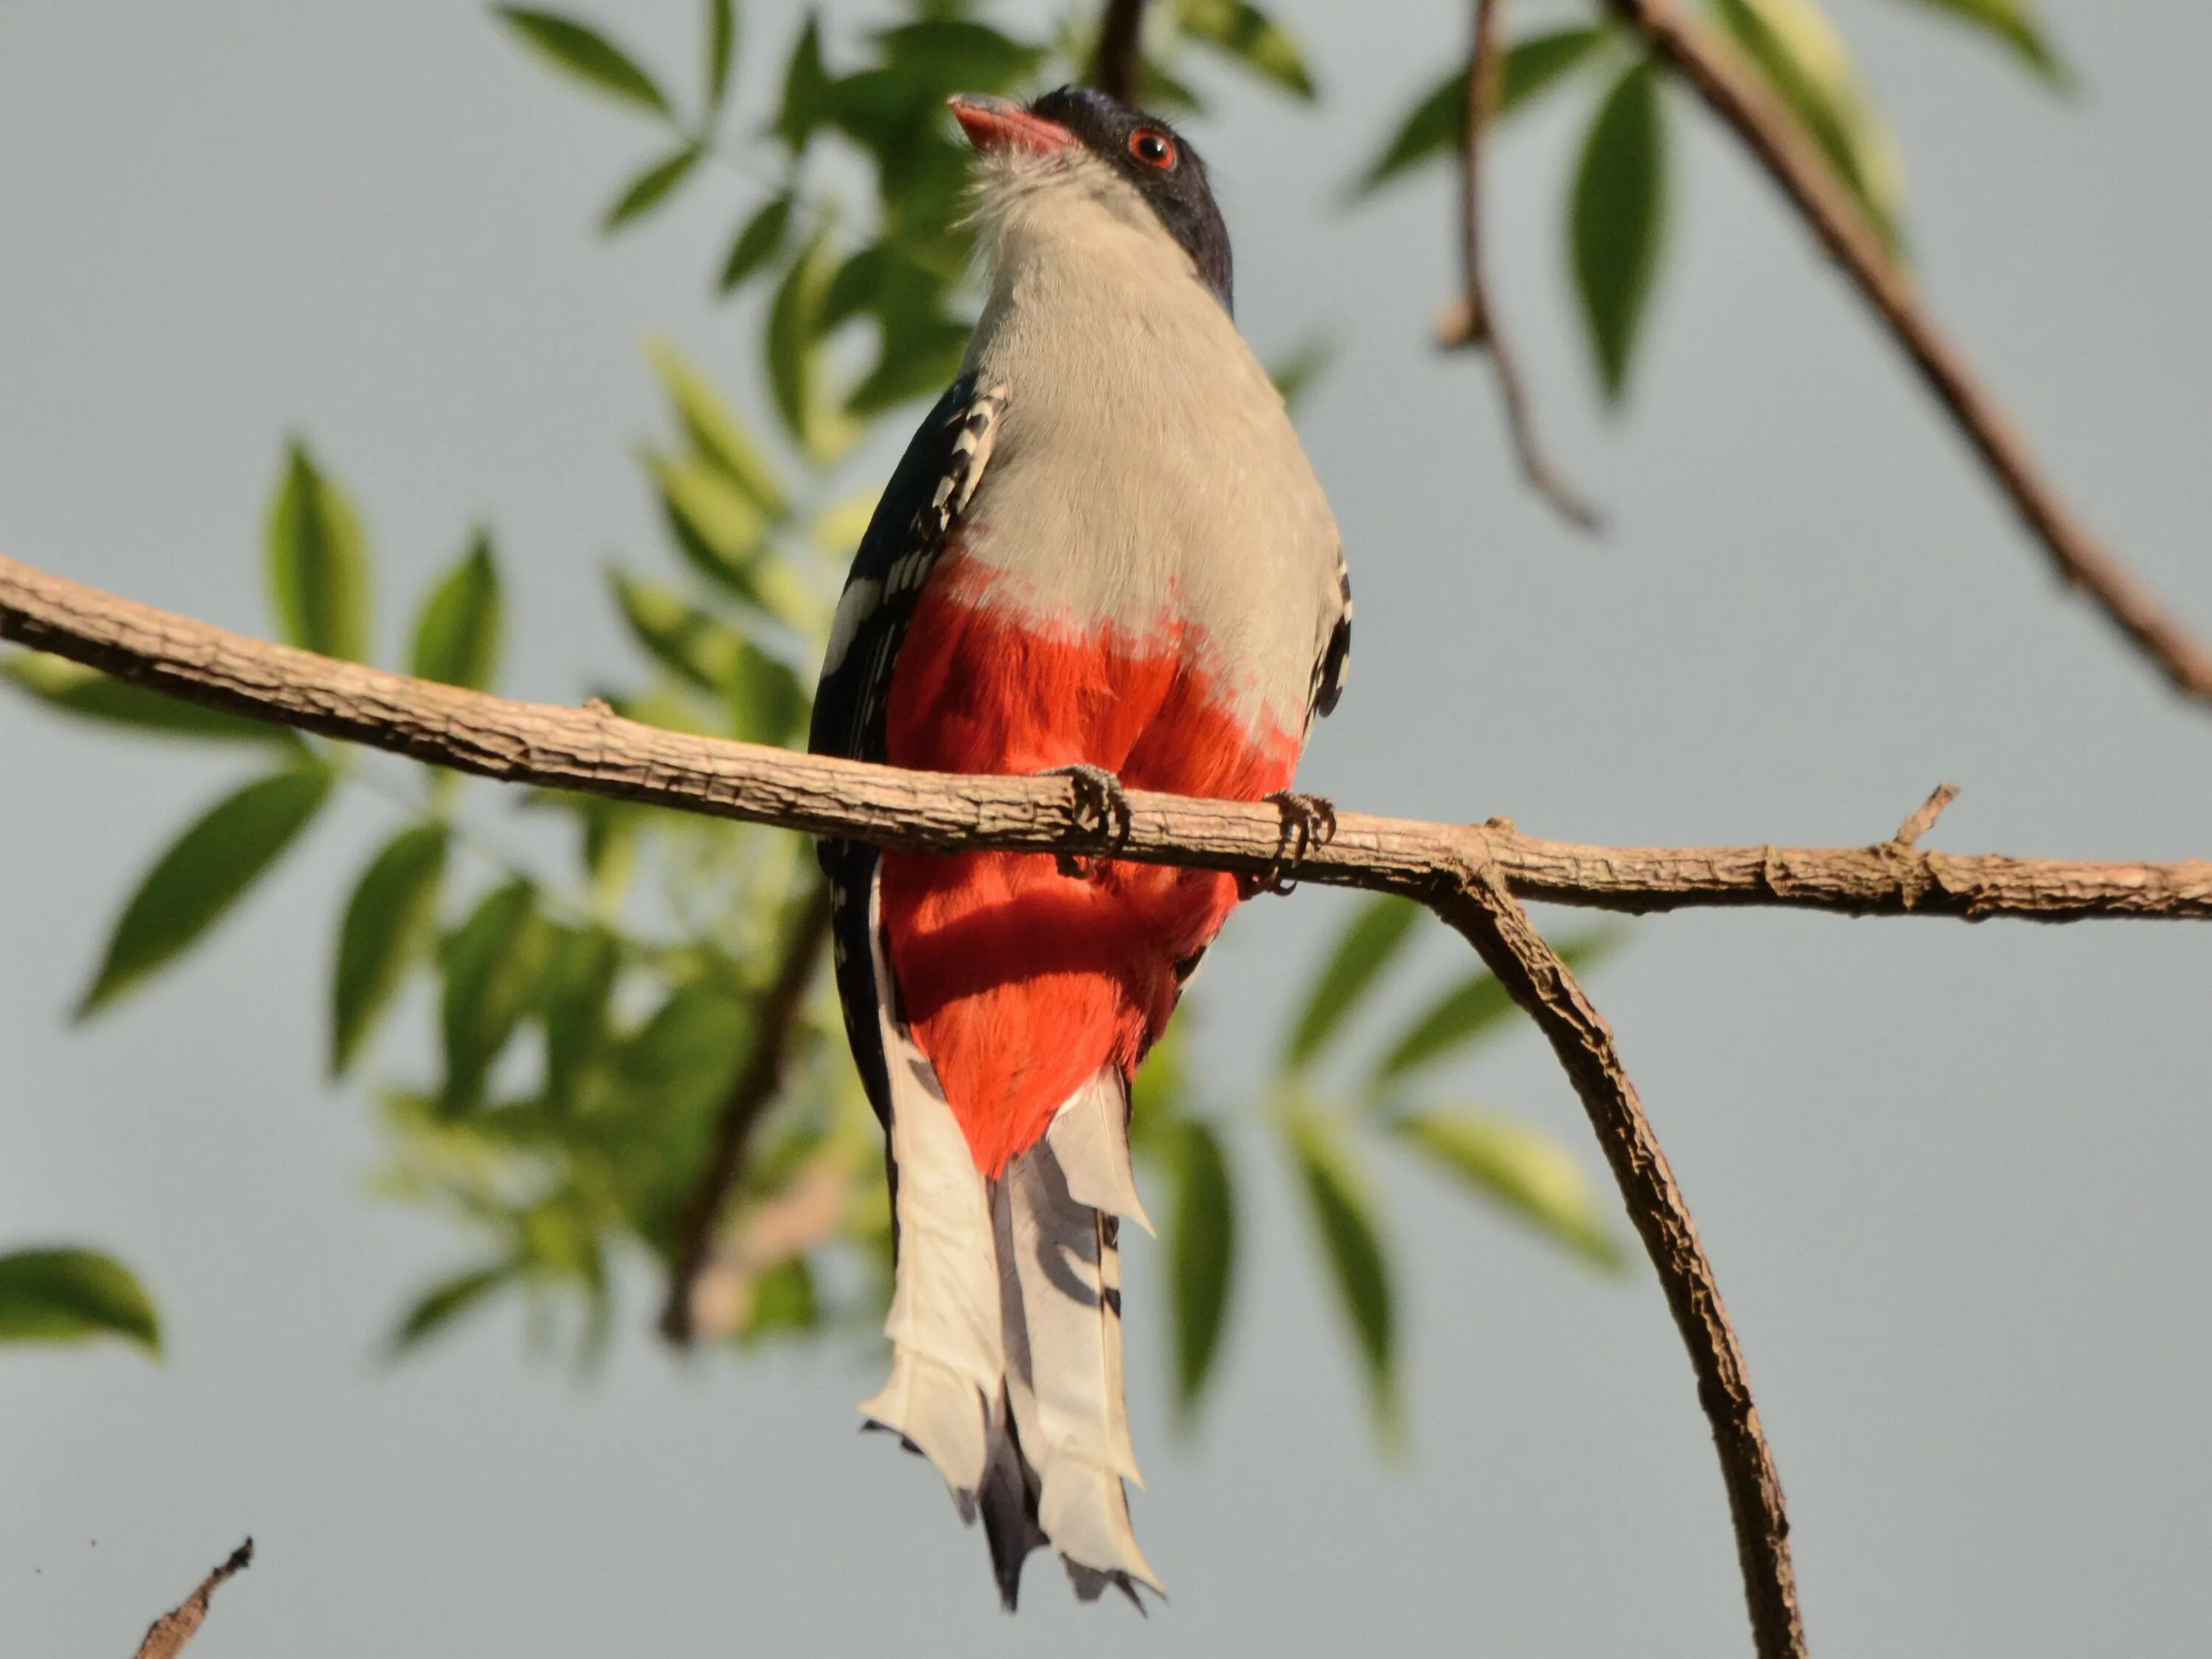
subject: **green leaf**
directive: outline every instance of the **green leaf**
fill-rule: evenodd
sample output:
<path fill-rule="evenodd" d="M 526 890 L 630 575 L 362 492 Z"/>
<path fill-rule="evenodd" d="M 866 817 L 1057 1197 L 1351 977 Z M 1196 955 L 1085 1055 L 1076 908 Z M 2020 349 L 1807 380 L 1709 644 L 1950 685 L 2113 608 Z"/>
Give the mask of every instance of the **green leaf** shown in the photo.
<path fill-rule="evenodd" d="M 2030 0 L 1914 0 L 1923 8 L 1949 15 L 1984 31 L 2010 48 L 2027 65 L 2055 88 L 2065 88 L 2071 79 L 2067 67 L 2048 43 Z"/>
<path fill-rule="evenodd" d="M 604 927 L 563 930 L 550 953 L 540 997 L 546 1036 L 546 1091 L 549 1101 L 562 1107 L 572 1106 L 580 1095 L 583 1074 L 602 1054 L 609 1032 L 611 1000 L 620 965 L 619 942 Z"/>
<path fill-rule="evenodd" d="M 811 1270 L 805 1257 L 792 1257 L 768 1269 L 750 1287 L 751 1294 L 737 1333 L 741 1343 L 750 1344 L 769 1335 L 813 1329 L 819 1323 L 820 1311 Z"/>
<path fill-rule="evenodd" d="M 1666 224 L 1665 136 L 1657 68 L 1647 61 L 1626 72 L 1606 95 L 1585 141 L 1573 186 L 1571 215 L 1571 254 L 1577 285 L 1606 397 L 1617 403 L 1625 390 L 1630 363 L 1662 251 Z"/>
<path fill-rule="evenodd" d="M 1463 63 L 1451 70 L 1416 103 L 1352 191 L 1355 197 L 1364 196 L 1424 164 L 1454 155 L 1464 140 L 1468 72 Z M 1496 123 L 1513 114 L 1585 61 L 1606 35 L 1595 27 L 1571 27 L 1527 37 L 1509 47 L 1503 66 L 1498 100 L 1492 118 Z"/>
<path fill-rule="evenodd" d="M 676 459 L 647 452 L 643 458 L 654 484 L 665 521 L 684 557 L 699 572 L 732 593 L 757 604 L 762 566 L 771 556 L 765 539 L 769 522 L 756 503 L 709 463 Z"/>
<path fill-rule="evenodd" d="M 958 372 L 974 330 L 972 325 L 948 319 L 924 320 L 895 336 L 889 333 L 878 363 L 851 393 L 847 408 L 854 416 L 870 416 L 923 395 L 936 395 Z"/>
<path fill-rule="evenodd" d="M 283 477 L 270 509 L 266 529 L 269 575 L 276 619 L 286 640 L 294 646 L 348 660 L 366 661 L 369 631 L 368 560 L 366 542 L 354 508 L 341 489 L 321 472 L 304 444 L 295 440 L 289 447 Z"/>
<path fill-rule="evenodd" d="M 416 624 L 410 670 L 417 678 L 480 690 L 489 689 L 495 678 L 504 631 L 503 596 L 489 535 L 479 530 L 467 552 L 428 597 Z"/>
<path fill-rule="evenodd" d="M 496 7 L 496 14 L 547 61 L 584 84 L 607 95 L 672 120 L 675 114 L 666 96 L 641 67 L 604 35 L 586 25 L 555 13 L 515 6 Z"/>
<path fill-rule="evenodd" d="M 750 641 L 744 641 L 736 663 L 725 685 L 725 694 L 732 716 L 731 735 L 739 740 L 782 747 L 804 732 L 811 709 L 811 700 L 797 673 L 786 663 L 763 652 Z"/>
<path fill-rule="evenodd" d="M 110 1335 L 132 1342 L 156 1358 L 161 1352 L 158 1314 L 145 1291 L 128 1269 L 106 1255 L 82 1249 L 49 1249 L 20 1251 L 0 1256 L 0 1342 L 72 1343 Z"/>
<path fill-rule="evenodd" d="M 734 240 L 717 279 L 717 291 L 723 295 L 729 295 L 770 262 L 782 249 L 789 228 L 793 210 L 793 198 L 787 193 L 771 198 L 747 221 Z"/>
<path fill-rule="evenodd" d="M 1395 1317 L 1389 1267 L 1365 1180 L 1351 1151 L 1327 1118 L 1301 1109 L 1287 1120 L 1293 1149 L 1312 1218 L 1364 1365 L 1376 1427 L 1387 1443 L 1395 1443 L 1400 1427 L 1395 1367 Z"/>
<path fill-rule="evenodd" d="M 27 650 L 0 659 L 0 679 L 15 685 L 50 708 L 80 718 L 153 734 L 219 741 L 265 744 L 297 750 L 302 746 L 297 734 L 283 726 L 185 702 L 51 655 Z"/>
<path fill-rule="evenodd" d="M 1195 1407 L 1212 1372 L 1227 1310 L 1234 1267 L 1236 1218 L 1230 1174 L 1221 1143 L 1210 1127 L 1199 1121 L 1181 1121 L 1168 1145 L 1175 1182 L 1166 1243 L 1174 1322 L 1178 1409 L 1186 1418 Z"/>
<path fill-rule="evenodd" d="M 1407 1025 L 1373 1071 L 1377 1084 L 1401 1078 L 1483 1036 L 1512 1013 L 1515 1005 L 1504 985 L 1486 971 L 1477 970 L 1445 993 Z M 1559 954 L 1568 966 L 1580 971 L 1605 958 L 1626 939 L 1623 929 L 1606 928 L 1579 934 L 1559 947 Z"/>
<path fill-rule="evenodd" d="M 192 945 L 278 858 L 311 820 L 329 793 L 330 774 L 319 766 L 310 765 L 264 777 L 223 800 L 188 829 L 156 863 L 130 900 L 110 939 L 101 967 L 76 1012 L 82 1018 L 112 1002 Z"/>
<path fill-rule="evenodd" d="M 402 831 L 381 850 L 357 882 L 342 920 L 333 985 L 331 1072 L 341 1076 L 351 1064 L 404 973 L 433 936 L 439 891 L 446 864 L 447 836 L 442 825 L 423 824 Z"/>
<path fill-rule="evenodd" d="M 836 264 L 824 228 L 818 228 L 805 250 L 793 264 L 774 296 L 765 326 L 766 367 L 777 409 L 787 429 L 816 465 L 825 465 L 848 447 L 857 430 L 836 413 L 822 380 L 820 345 L 823 304 Z"/>
<path fill-rule="evenodd" d="M 780 108 L 773 130 L 793 153 L 805 149 L 815 131 L 830 117 L 831 84 L 822 58 L 819 21 L 811 9 L 787 67 Z"/>
<path fill-rule="evenodd" d="M 781 519 L 787 510 L 787 501 L 772 465 L 732 410 L 703 375 L 667 342 L 656 340 L 648 345 L 648 355 L 656 375 L 698 458 L 713 466 L 772 519 Z"/>
<path fill-rule="evenodd" d="M 1392 1127 L 1430 1161 L 1556 1242 L 1563 1243 L 1600 1267 L 1616 1271 L 1624 1264 L 1620 1246 L 1607 1229 L 1597 1192 L 1573 1156 L 1553 1138 L 1526 1124 L 1481 1112 L 1431 1110 L 1398 1119 Z"/>
<path fill-rule="evenodd" d="M 1380 895 L 1366 902 L 1341 935 L 1332 955 L 1316 979 L 1295 1024 L 1283 1059 L 1285 1066 L 1297 1067 L 1312 1060 L 1348 1018 L 1409 936 L 1420 910 L 1410 900 Z"/>
<path fill-rule="evenodd" d="M 662 159 L 647 166 L 632 179 L 606 211 L 600 226 L 601 234 L 613 234 L 648 213 L 663 202 L 694 170 L 704 152 L 695 145 L 685 143 Z"/>
<path fill-rule="evenodd" d="M 735 18 L 733 0 L 708 0 L 708 46 L 706 58 L 705 105 L 710 117 L 720 111 L 726 95 L 733 59 L 735 40 Z"/>
<path fill-rule="evenodd" d="M 938 16 L 882 30 L 876 37 L 887 63 L 921 82 L 921 99 L 932 105 L 940 102 L 945 90 L 963 89 L 1000 94 L 1032 77 L 1047 56 L 1043 49 L 1013 39 L 990 26 L 968 19 Z"/>
<path fill-rule="evenodd" d="M 1311 100 L 1316 90 L 1296 40 L 1281 27 L 1247 0 L 1176 0 L 1175 10 L 1183 30 L 1193 38 L 1213 48 L 1302 99 Z"/>
<path fill-rule="evenodd" d="M 1843 38 L 1814 0 L 1716 0 L 1716 13 L 1723 28 L 1780 97 L 1887 243 L 1895 248 L 1902 198 L 1902 173 L 1895 143 L 1863 89 Z"/>
<path fill-rule="evenodd" d="M 518 879 L 487 895 L 463 926 L 446 939 L 441 955 L 445 981 L 441 1006 L 441 1024 L 447 1071 L 444 1106 L 448 1114 L 464 1111 L 479 1101 L 489 1067 L 505 1047 L 534 996 L 545 942 L 533 888 L 527 880 Z"/>
<path fill-rule="evenodd" d="M 431 1287 L 418 1297 L 392 1332 L 386 1342 L 387 1355 L 394 1358 L 417 1346 L 450 1325 L 456 1318 L 517 1277 L 517 1267 L 513 1262 L 499 1262 L 456 1275 Z"/>
<path fill-rule="evenodd" d="M 734 630 L 684 599 L 672 589 L 617 572 L 610 575 L 618 606 L 635 639 L 660 664 L 700 688 L 720 692 L 728 686 L 738 671 L 748 642 Z"/>
<path fill-rule="evenodd" d="M 1304 396 L 1328 370 L 1339 354 L 1340 341 L 1326 332 L 1312 333 L 1269 368 L 1270 378 L 1286 406 L 1295 410 Z"/>

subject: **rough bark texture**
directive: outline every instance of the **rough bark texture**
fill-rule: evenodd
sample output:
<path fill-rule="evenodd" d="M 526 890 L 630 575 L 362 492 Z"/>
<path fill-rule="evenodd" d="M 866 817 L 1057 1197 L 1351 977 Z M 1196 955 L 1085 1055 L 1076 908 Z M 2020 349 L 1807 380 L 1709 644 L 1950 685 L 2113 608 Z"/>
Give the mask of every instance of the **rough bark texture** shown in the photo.
<path fill-rule="evenodd" d="M 2176 620 L 2061 495 L 2045 474 L 2022 433 L 1954 343 L 1936 324 L 1832 168 L 1802 133 L 1796 122 L 1735 53 L 1669 0 L 1607 0 L 1613 12 L 1645 40 L 1742 140 L 1883 321 L 2045 550 L 2061 580 L 2088 598 L 2175 688 L 2192 699 L 2212 702 L 2212 654 Z"/>
<path fill-rule="evenodd" d="M 219 1586 L 250 1565 L 253 1556 L 253 1542 L 249 1537 L 222 1564 L 210 1571 L 187 1599 L 149 1626 L 135 1659 L 176 1659 L 198 1632 L 207 1614 L 212 1595 Z"/>
<path fill-rule="evenodd" d="M 1115 844 L 1082 822 L 1069 780 L 926 774 L 668 732 L 623 720 L 602 707 L 572 708 L 516 702 L 258 641 L 52 576 L 0 556 L 0 635 L 185 699 L 498 780 L 614 797 L 927 853 L 999 848 L 1094 854 L 1259 875 L 1279 864 L 1284 833 L 1276 807 L 1132 792 L 1129 833 Z M 1489 867 L 1520 898 L 1627 912 L 1736 905 L 2059 921 L 2101 917 L 2212 918 L 2212 862 L 2114 863 L 1942 854 L 1898 842 L 1819 850 L 1766 845 L 1681 848 L 1598 847 L 1522 836 L 1505 819 L 1460 826 L 1346 812 L 1332 842 L 1312 849 L 1297 869 L 1299 880 L 1401 893 L 1431 903 L 1465 889 L 1472 872 Z"/>

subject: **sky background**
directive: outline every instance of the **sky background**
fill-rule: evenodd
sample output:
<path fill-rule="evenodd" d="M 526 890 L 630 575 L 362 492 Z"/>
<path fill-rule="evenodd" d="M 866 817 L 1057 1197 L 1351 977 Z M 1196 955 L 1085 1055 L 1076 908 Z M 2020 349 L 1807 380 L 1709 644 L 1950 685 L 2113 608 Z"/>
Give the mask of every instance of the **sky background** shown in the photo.
<path fill-rule="evenodd" d="M 1650 1271 L 1595 1279 L 1414 1169 L 1388 1170 L 1389 1237 L 1401 1267 L 1410 1455 L 1384 1462 L 1286 1184 L 1250 1127 L 1247 1273 L 1213 1407 L 1189 1442 L 1171 1434 L 1158 1252 L 1129 1251 L 1132 1411 L 1148 1476 L 1136 1525 L 1175 1599 L 1151 1617 L 1073 1606 L 1042 1560 L 1011 1623 L 933 1476 L 852 1430 L 878 1360 L 846 1346 L 678 1364 L 646 1338 L 650 1285 L 633 1277 L 625 1340 L 588 1382 L 531 1361 L 507 1311 L 391 1370 L 375 1345 L 412 1291 L 460 1254 L 453 1234 L 364 1191 L 378 1149 L 363 1101 L 320 1084 L 326 959 L 343 886 L 392 819 L 356 801 L 189 965 L 88 1030 L 64 1024 L 128 883 L 248 761 L 93 735 L 0 701 L 0 1244 L 95 1243 L 139 1269 L 167 1321 L 166 1364 L 118 1349 L 0 1355 L 0 1651 L 36 1659 L 119 1653 L 249 1531 L 262 1553 L 219 1600 L 193 1659 L 473 1655 L 1310 1652 L 1702 1655 L 1748 1650 L 1724 1500 L 1687 1366 Z M 1553 449 L 1616 526 L 1596 544 L 1565 532 L 1511 474 L 1484 367 L 1427 349 L 1455 232 L 1441 172 L 1350 216 L 1331 204 L 1410 95 L 1462 47 L 1459 5 L 1334 6 L 1286 3 L 1329 94 L 1319 115 L 1239 88 L 1197 126 L 1238 240 L 1240 319 L 1266 356 L 1326 325 L 1346 348 L 1301 420 L 1346 533 L 1361 607 L 1351 690 L 1304 775 L 1348 806 L 1618 843 L 1875 841 L 1945 777 L 1966 788 L 1932 840 L 1947 849 L 2112 858 L 2205 855 L 2212 731 L 2066 597 L 1884 338 L 1700 111 L 1674 99 L 1676 237 L 1626 417 L 1601 418 L 1567 301 L 1559 194 L 1589 88 L 1558 98 L 1498 146 L 1494 276 Z M 507 692 L 562 702 L 629 660 L 599 595 L 608 556 L 660 556 L 631 445 L 659 424 L 640 343 L 662 331 L 750 396 L 755 330 L 702 291 L 753 185 L 726 175 L 613 247 L 588 228 L 651 138 L 528 62 L 473 4 L 234 0 L 134 7 L 0 3 L 0 548 L 38 566 L 260 634 L 259 523 L 285 432 L 303 430 L 362 502 L 379 551 L 383 641 L 479 518 L 496 526 L 513 592 Z M 1737 1322 L 1789 1494 L 1809 1633 L 1823 1656 L 2201 1654 L 2212 1631 L 2206 1017 L 2212 942 L 2202 929 L 2118 922 L 2067 928 L 1738 912 L 1649 919 L 1594 982 L 1687 1192 Z M 1919 278 L 2087 514 L 2200 632 L 2212 631 L 2212 567 L 2199 549 L 2212 333 L 2203 326 L 2212 11 L 2160 0 L 2045 0 L 2083 88 L 2064 102 L 1911 4 L 1835 4 L 1905 146 Z M 1312 892 L 1242 913 L 1207 967 L 1200 1054 L 1218 1104 L 1249 1092 L 1344 899 Z M 1524 1113 L 1597 1158 L 1542 1043 L 1523 1029 L 1450 1073 L 1437 1093 Z M 596 8 L 671 71 L 696 64 L 691 0 Z M 794 14 L 748 3 L 743 89 L 757 111 Z M 1432 985 L 1465 957 L 1437 932 L 1420 960 Z M 387 1072 L 422 1060 L 421 1018 L 384 1051 Z"/>

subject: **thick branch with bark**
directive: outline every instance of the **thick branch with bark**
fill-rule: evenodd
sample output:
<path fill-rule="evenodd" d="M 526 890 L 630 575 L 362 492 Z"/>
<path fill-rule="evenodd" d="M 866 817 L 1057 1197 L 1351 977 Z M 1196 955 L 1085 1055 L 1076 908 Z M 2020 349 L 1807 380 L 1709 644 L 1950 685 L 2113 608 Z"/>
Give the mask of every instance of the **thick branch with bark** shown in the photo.
<path fill-rule="evenodd" d="M 1699 1400 L 1711 1424 L 1729 1498 L 1756 1648 L 1762 1659 L 1802 1659 L 1805 1650 L 1781 1482 L 1750 1391 L 1747 1364 L 1692 1216 L 1617 1048 L 1611 1028 L 1493 870 L 1478 871 L 1462 895 L 1437 907 L 1439 915 L 1469 940 L 1490 970 L 1541 1030 L 1581 1099 L 1662 1287 L 1697 1375 Z"/>
<path fill-rule="evenodd" d="M 2193 700 L 2212 702 L 2212 651 L 2208 651 L 2131 573 L 2112 549 L 2059 494 L 2015 422 L 1929 312 L 1826 160 L 1814 148 L 1789 112 L 1735 55 L 1670 0 L 1605 0 L 1613 13 L 1646 41 L 1741 138 L 1886 325 L 2045 550 L 2062 581 L 2083 593 L 2177 689 Z"/>
<path fill-rule="evenodd" d="M 1437 323 L 1439 343 L 1447 347 L 1471 347 L 1487 350 L 1496 376 L 1510 439 L 1527 482 L 1568 521 L 1586 531 L 1600 528 L 1600 519 L 1552 464 L 1535 432 L 1534 416 L 1516 353 L 1504 333 L 1486 279 L 1483 247 L 1482 167 L 1486 136 L 1502 89 L 1504 63 L 1501 37 L 1506 0 L 1474 0 L 1464 121 L 1465 133 L 1460 153 L 1462 295 Z"/>
<path fill-rule="evenodd" d="M 0 635 L 192 702 L 495 779 L 623 799 L 925 853 L 1000 849 L 1096 854 L 1258 875 L 1279 865 L 1285 832 L 1274 806 L 1133 792 L 1127 835 L 1114 841 L 1083 820 L 1069 780 L 927 774 L 679 733 L 626 721 L 602 708 L 565 708 L 497 698 L 258 641 L 46 574 L 0 556 Z M 1343 812 L 1334 841 L 1312 849 L 1297 869 L 1300 880 L 1397 893 L 1430 902 L 1464 890 L 1473 872 L 1490 867 L 1518 898 L 1639 914 L 1695 906 L 1778 906 L 1863 915 L 1923 915 L 2062 921 L 2106 917 L 2212 920 L 2212 861 L 2117 863 L 1941 854 L 1897 842 L 1820 850 L 1765 845 L 1677 848 L 1593 846 L 1522 836 L 1507 819 L 1459 826 Z"/>

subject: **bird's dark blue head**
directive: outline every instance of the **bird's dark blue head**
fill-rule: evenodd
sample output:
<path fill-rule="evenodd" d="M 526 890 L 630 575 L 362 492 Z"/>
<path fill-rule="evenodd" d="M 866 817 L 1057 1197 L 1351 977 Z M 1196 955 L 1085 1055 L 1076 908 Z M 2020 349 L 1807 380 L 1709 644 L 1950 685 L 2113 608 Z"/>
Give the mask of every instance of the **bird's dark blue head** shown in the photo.
<path fill-rule="evenodd" d="M 971 143 L 980 150 L 1018 148 L 1048 155 L 1079 146 L 1127 180 L 1190 258 L 1198 277 L 1228 307 L 1232 302 L 1232 261 L 1228 234 L 1200 155 L 1168 123 L 1089 88 L 1063 87 L 1025 106 L 981 94 L 960 94 L 949 102 Z"/>

